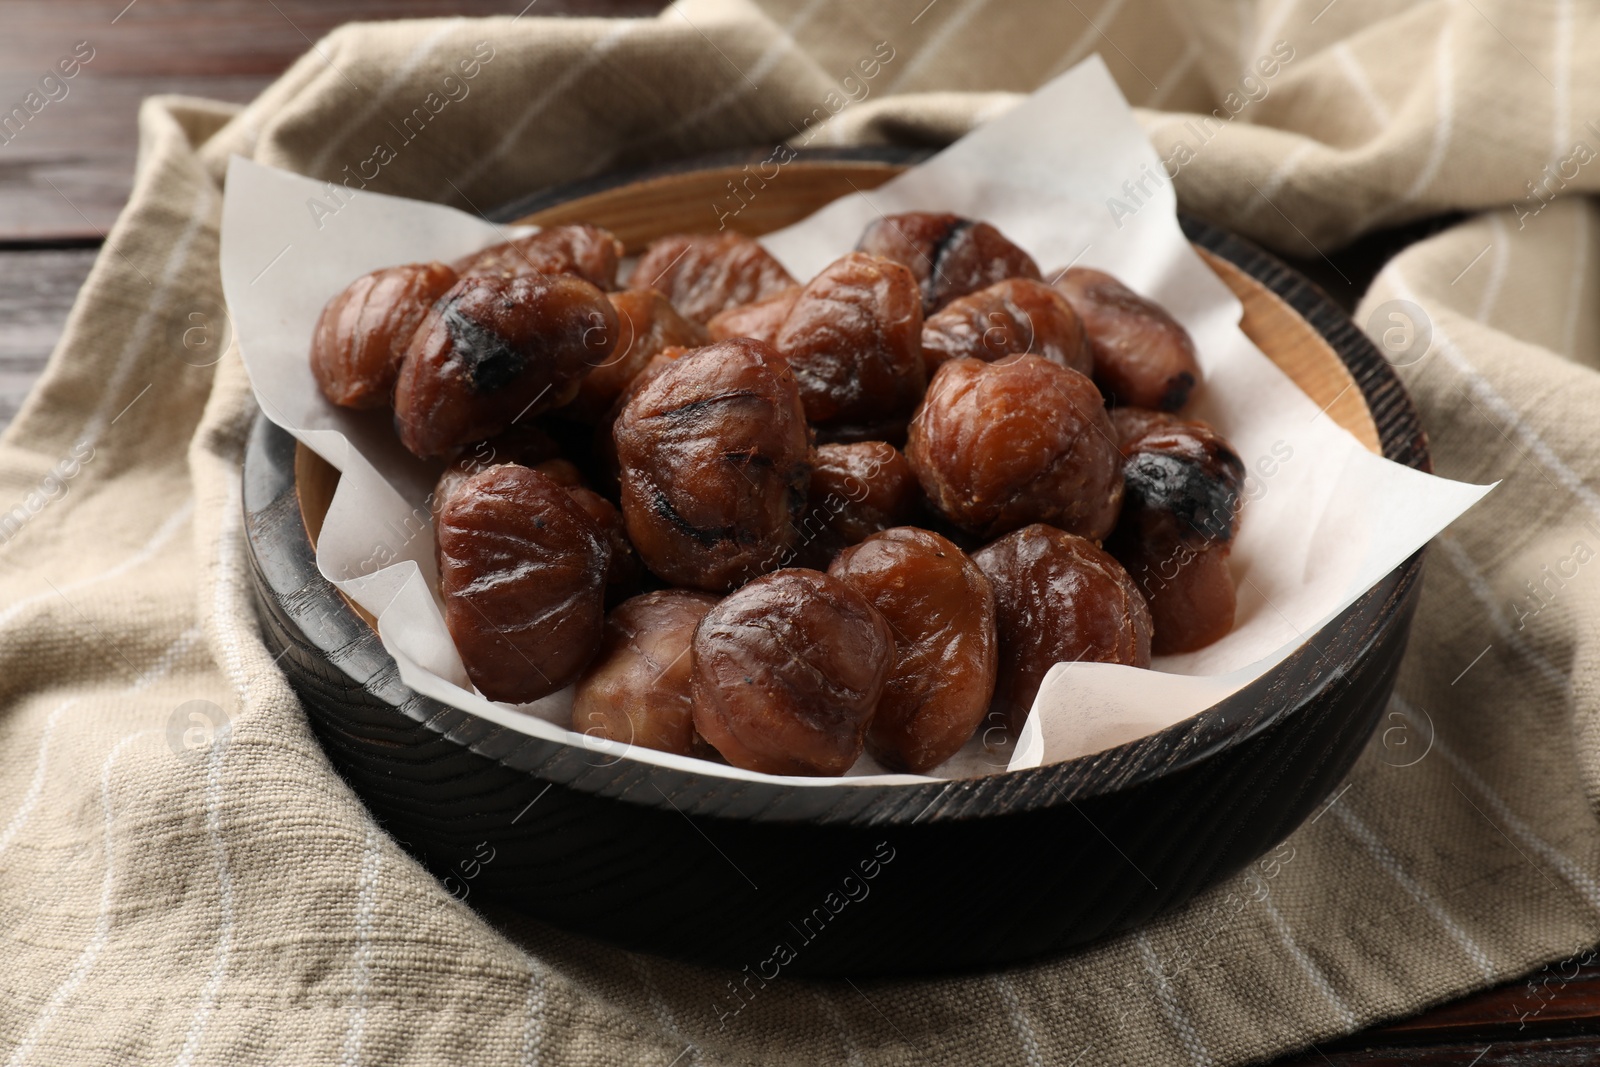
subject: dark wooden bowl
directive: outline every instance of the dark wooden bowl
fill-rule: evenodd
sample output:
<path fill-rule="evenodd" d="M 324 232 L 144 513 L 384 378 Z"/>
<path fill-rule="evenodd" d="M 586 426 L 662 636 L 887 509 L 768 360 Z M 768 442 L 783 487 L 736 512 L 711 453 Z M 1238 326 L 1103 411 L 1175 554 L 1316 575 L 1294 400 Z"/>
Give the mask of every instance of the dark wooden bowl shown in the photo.
<path fill-rule="evenodd" d="M 263 417 L 251 438 L 244 470 L 244 506 L 264 632 L 332 762 L 384 826 L 458 895 L 509 905 L 554 924 L 631 948 L 755 971 L 818 975 L 921 973 L 993 966 L 1063 950 L 1140 924 L 1244 866 L 1289 834 L 1345 774 L 1371 733 L 1391 690 L 1417 599 L 1423 553 L 1415 554 L 1270 674 L 1189 721 L 1094 756 L 1010 774 L 926 784 L 823 789 L 741 782 L 625 761 L 503 729 L 408 690 L 372 628 L 316 570 L 313 547 L 337 474 Z M 1244 330 L 1341 424 L 1391 459 L 1427 470 L 1427 445 L 1415 411 L 1387 363 L 1341 311 L 1307 281 L 1261 251 L 1200 222 L 1185 220 L 1186 231 L 1245 305 Z M 722 160 L 545 193 L 511 215 L 542 223 L 583 219 L 612 228 L 634 251 L 652 237 L 713 221 L 709 208 L 747 159 Z M 906 155 L 876 151 L 801 157 L 738 217 L 739 226 L 760 233 L 794 221 L 840 194 L 877 185 L 905 166 Z"/>

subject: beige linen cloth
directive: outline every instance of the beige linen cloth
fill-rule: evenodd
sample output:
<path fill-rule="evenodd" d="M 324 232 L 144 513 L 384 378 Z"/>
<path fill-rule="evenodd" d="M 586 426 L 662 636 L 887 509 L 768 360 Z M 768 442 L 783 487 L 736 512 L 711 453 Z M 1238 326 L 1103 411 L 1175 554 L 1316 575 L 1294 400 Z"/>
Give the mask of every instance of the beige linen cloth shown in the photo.
<path fill-rule="evenodd" d="M 1526 973 L 1600 942 L 1600 665 L 1596 661 L 1600 470 L 1596 214 L 1584 197 L 1600 180 L 1600 14 L 1572 0 L 1395 3 L 1391 0 L 1211 0 L 1170 7 L 1153 0 L 695 1 L 645 21 L 457 20 L 349 26 L 325 39 L 247 109 L 165 97 L 144 105 L 137 187 L 85 286 L 51 366 L 0 449 L 0 609 L 0 1052 L 12 1063 L 1223 1064 L 1268 1057 Z M 502 913 L 484 917 L 455 900 L 384 834 L 329 766 L 255 631 L 240 517 L 240 454 L 256 410 L 237 353 L 197 368 L 183 331 L 217 329 L 219 184 L 230 152 L 338 181 L 421 106 L 427 129 L 384 164 L 371 189 L 484 209 L 558 181 L 652 160 L 777 141 L 942 143 L 1095 50 L 1103 55 L 1177 176 L 1183 205 L 1277 249 L 1312 257 L 1369 230 L 1456 208 L 1475 214 L 1390 263 L 1357 317 L 1389 298 L 1415 301 L 1432 321 L 1427 355 L 1403 369 L 1445 476 L 1505 483 L 1435 544 L 1398 696 L 1342 792 L 1267 862 L 1136 933 L 1065 958 L 962 979 L 844 984 L 781 981 L 720 1027 L 714 1000 L 730 975 L 609 949 Z M 197 759 L 174 752 L 191 700 L 217 704 L 228 721 Z M 1563 992 L 1559 965 L 1524 1000 L 1529 1019 Z M 444 79 L 492 47 L 463 97 Z M 883 41 L 891 57 L 866 79 L 859 64 Z"/>

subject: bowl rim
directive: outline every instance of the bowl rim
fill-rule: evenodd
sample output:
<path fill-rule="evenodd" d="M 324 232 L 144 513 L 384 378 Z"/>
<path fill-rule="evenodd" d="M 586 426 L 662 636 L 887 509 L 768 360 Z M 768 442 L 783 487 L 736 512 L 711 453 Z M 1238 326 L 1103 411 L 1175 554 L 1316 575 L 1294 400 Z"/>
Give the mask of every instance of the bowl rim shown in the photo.
<path fill-rule="evenodd" d="M 970 778 L 829 788 L 780 782 L 747 782 L 626 760 L 601 768 L 552 753 L 529 764 L 522 756 L 554 747 L 576 754 L 575 746 L 524 735 L 490 744 L 493 733 L 515 733 L 415 693 L 396 710 L 510 768 L 587 793 L 610 795 L 621 801 L 657 808 L 671 807 L 684 816 L 738 818 L 751 821 L 811 819 L 857 826 L 895 826 L 1015 815 L 1122 792 L 1178 772 L 1256 736 L 1302 708 L 1345 675 L 1310 640 L 1267 673 L 1216 704 L 1162 730 L 1094 754 L 1036 767 Z M 1417 412 L 1393 368 L 1355 323 L 1314 283 L 1257 246 L 1221 228 L 1180 212 L 1181 227 L 1192 242 L 1239 266 L 1280 299 L 1325 340 L 1351 374 L 1377 427 L 1384 457 L 1431 472 L 1428 444 Z M 636 167 L 559 184 L 522 197 L 486 214 L 488 220 L 503 223 L 600 192 L 750 162 L 751 150 L 703 154 L 660 165 Z M 1325 634 L 1356 616 L 1376 611 L 1381 619 L 1353 654 L 1359 659 L 1402 614 L 1396 608 L 1419 578 L 1425 550 L 1421 548 L 1320 630 Z M 932 149 L 872 146 L 799 150 L 791 166 L 814 167 L 839 162 L 879 164 L 899 170 L 936 154 Z M 747 802 L 753 793 L 770 797 L 749 814 L 733 815 L 727 810 L 732 796 Z M 344 616 L 377 640 L 377 634 L 328 583 Z M 1302 680 L 1289 699 L 1272 699 L 1274 689 L 1288 675 Z M 595 773 L 617 766 L 630 768 L 641 781 L 617 783 L 618 775 Z M 483 726 L 470 741 L 459 728 L 463 717 Z M 311 579 L 326 582 L 316 570 L 313 555 Z"/>

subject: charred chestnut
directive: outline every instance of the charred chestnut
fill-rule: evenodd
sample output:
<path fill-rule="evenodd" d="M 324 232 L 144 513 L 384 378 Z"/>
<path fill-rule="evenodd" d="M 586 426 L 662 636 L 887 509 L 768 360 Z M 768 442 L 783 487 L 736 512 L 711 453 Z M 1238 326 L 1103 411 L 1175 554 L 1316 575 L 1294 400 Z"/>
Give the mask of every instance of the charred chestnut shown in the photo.
<path fill-rule="evenodd" d="M 424 458 L 447 455 L 458 447 L 496 434 L 517 422 L 570 401 L 583 375 L 609 355 L 618 335 L 617 315 L 603 293 L 591 284 L 569 275 L 529 275 L 514 277 L 470 276 L 462 278 L 434 304 L 412 338 L 395 391 L 395 420 L 400 439 L 411 452 Z"/>
<path fill-rule="evenodd" d="M 947 213 L 911 212 L 882 217 L 867 227 L 857 246 L 857 251 L 897 261 L 912 271 L 922 292 L 924 315 L 931 315 L 950 301 L 1009 278 L 1041 279 L 1040 270 L 1032 258 L 991 225 Z"/>
<path fill-rule="evenodd" d="M 1207 424 L 1156 412 L 1122 409 L 1114 414 L 1123 452 L 1125 496 L 1121 520 L 1107 548 L 1121 561 L 1148 602 L 1155 627 L 1153 651 L 1162 655 L 1192 651 L 1209 644 L 1232 630 L 1237 594 L 1227 562 L 1238 527 L 1245 467 L 1232 447 Z"/>
<path fill-rule="evenodd" d="M 1071 268 L 1055 284 L 1083 321 L 1093 356 L 1095 379 L 1110 403 L 1170 411 L 1180 410 L 1202 378 L 1192 338 L 1184 327 L 1161 306 L 1138 295 L 1109 274 L 1086 268 Z"/>
<path fill-rule="evenodd" d="M 314 330 L 310 356 L 313 374 L 324 396 L 334 404 L 354 408 L 376 408 L 389 405 L 401 364 L 412 337 L 436 299 L 457 282 L 456 272 L 438 262 L 385 268 L 362 276 L 334 297 L 324 308 Z"/>
<path fill-rule="evenodd" d="M 769 345 L 737 338 L 694 350 L 667 364 L 627 402 L 613 429 L 621 478 L 622 510 L 630 538 L 649 570 L 671 583 L 721 592 L 778 566 L 797 536 L 794 522 L 804 505 L 810 470 L 808 433 L 794 375 Z"/>

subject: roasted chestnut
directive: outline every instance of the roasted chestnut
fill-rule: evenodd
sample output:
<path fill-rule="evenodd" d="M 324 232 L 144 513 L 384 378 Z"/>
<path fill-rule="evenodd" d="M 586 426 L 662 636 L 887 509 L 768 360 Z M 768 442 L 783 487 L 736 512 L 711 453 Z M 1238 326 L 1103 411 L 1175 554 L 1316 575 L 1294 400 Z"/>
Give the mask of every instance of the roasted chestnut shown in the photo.
<path fill-rule="evenodd" d="M 530 468 L 560 457 L 560 448 L 556 441 L 538 425 L 530 422 L 515 424 L 496 436 L 465 447 L 453 462 L 441 473 L 430 496 L 430 508 L 435 525 L 444 505 L 457 489 L 476 473 L 501 463 L 516 463 Z"/>
<path fill-rule="evenodd" d="M 448 455 L 457 447 L 492 436 L 518 422 L 572 400 L 582 376 L 608 356 L 619 334 L 616 314 L 605 295 L 589 283 L 569 275 L 530 275 L 513 277 L 465 276 L 440 298 L 415 332 L 400 373 L 394 397 L 396 427 L 403 445 L 422 458 Z"/>
<path fill-rule="evenodd" d="M 652 288 L 664 293 L 682 315 L 703 325 L 720 311 L 765 299 L 796 283 L 788 271 L 753 238 L 732 232 L 715 235 L 676 235 L 661 238 L 651 244 L 638 262 L 627 284 L 632 289 Z"/>
<path fill-rule="evenodd" d="M 534 234 L 495 245 L 464 257 L 456 262 L 455 269 L 462 275 L 489 275 L 507 277 L 540 274 L 568 274 L 578 277 L 608 292 L 617 288 L 616 275 L 623 248 L 621 242 L 606 229 L 587 224 L 571 224 L 546 228 Z"/>
<path fill-rule="evenodd" d="M 795 559 L 802 565 L 824 570 L 839 550 L 886 529 L 911 523 L 917 515 L 922 493 L 902 452 L 882 440 L 841 444 L 824 444 L 815 449 L 807 506 L 800 524 L 801 539 Z"/>
<path fill-rule="evenodd" d="M 992 362 L 1013 354 L 1032 353 L 1088 376 L 1094 367 L 1082 323 L 1061 294 L 1043 282 L 1022 278 L 1006 280 L 952 301 L 924 322 L 921 340 L 925 365 L 930 378 L 948 359 L 970 357 Z"/>
<path fill-rule="evenodd" d="M 819 435 L 848 440 L 875 439 L 898 434 L 922 397 L 926 380 L 921 354 L 922 317 L 916 285 L 911 273 L 900 264 L 853 252 L 832 263 L 803 288 L 778 332 L 775 347 L 794 369 L 808 420 L 817 426 Z"/>
<path fill-rule="evenodd" d="M 1098 541 L 1113 530 L 1122 498 L 1121 458 L 1100 395 L 1089 378 L 1035 355 L 1020 355 L 989 363 L 974 359 L 951 360 L 940 367 L 909 429 L 906 456 L 930 502 L 954 523 L 985 538 L 1037 522 L 1045 522 Z"/>
<path fill-rule="evenodd" d="M 867 749 L 888 769 L 923 773 L 944 762 L 962 748 L 988 713 L 996 682 L 997 638 L 994 595 L 989 580 L 975 563 L 950 541 L 928 530 L 898 526 L 878 533 L 838 554 L 828 572 L 858 590 L 883 614 L 895 638 L 895 661 L 867 733 Z"/>
<path fill-rule="evenodd" d="M 857 246 L 857 251 L 897 261 L 913 272 L 922 294 L 924 315 L 930 315 L 954 299 L 1009 278 L 1041 279 L 1040 271 L 1033 259 L 991 225 L 948 213 L 910 212 L 883 217 L 866 228 Z"/>
<path fill-rule="evenodd" d="M 457 282 L 457 275 L 449 266 L 434 262 L 385 268 L 360 277 L 335 296 L 322 310 L 313 334 L 310 356 L 312 372 L 323 395 L 333 404 L 358 409 L 385 407 L 390 403 L 401 364 L 412 337 L 436 299 Z"/>
<path fill-rule="evenodd" d="M 451 496 L 441 511 L 437 529 L 445 621 L 472 683 L 489 699 L 523 704 L 554 692 L 573 682 L 598 648 L 604 616 L 603 598 L 612 549 L 596 525 L 565 488 L 530 468 L 505 463 L 475 474 Z"/>
<path fill-rule="evenodd" d="M 1149 609 L 1128 574 L 1114 558 L 1088 540 L 1044 524 L 1035 524 L 1011 533 L 977 551 L 972 557 L 992 584 L 996 604 L 999 645 L 999 670 L 992 708 L 1014 735 L 1022 728 L 1047 671 L 1058 662 L 1108 662 L 1147 668 L 1150 664 L 1152 624 Z"/>
<path fill-rule="evenodd" d="M 606 618 L 600 651 L 574 689 L 573 730 L 598 737 L 683 755 L 709 754 L 695 732 L 691 694 L 692 659 L 691 648 L 695 630 L 706 613 L 717 604 L 717 597 L 678 588 L 639 595 L 619 604 Z"/>
<path fill-rule="evenodd" d="M 1244 477 L 1244 465 L 1232 447 L 1206 423 L 1138 409 L 1120 409 L 1112 414 L 1123 451 L 1125 495 L 1121 519 L 1107 547 L 1122 563 L 1149 604 L 1155 630 L 1153 652 L 1162 655 L 1192 651 L 1210 644 L 1233 629 L 1237 593 L 1227 562 L 1238 527 Z"/>
<path fill-rule="evenodd" d="M 778 332 L 787 318 L 802 290 L 802 286 L 794 285 L 780 291 L 774 295 L 752 303 L 731 307 L 714 315 L 706 325 L 713 340 L 723 340 L 735 337 L 747 337 L 775 345 Z"/>
<path fill-rule="evenodd" d="M 627 402 L 613 429 L 620 472 L 622 509 L 629 537 L 649 570 L 673 584 L 723 592 L 757 575 L 777 568 L 797 537 L 795 522 L 804 506 L 810 471 L 810 441 L 795 379 L 786 362 L 767 345 L 749 339 L 734 339 L 690 351 L 670 362 Z"/>
<path fill-rule="evenodd" d="M 1185 328 L 1159 305 L 1138 295 L 1109 274 L 1086 268 L 1070 268 L 1054 284 L 1082 319 L 1093 355 L 1094 377 L 1109 403 L 1170 411 L 1181 409 L 1202 377 L 1193 341 Z"/>
<path fill-rule="evenodd" d="M 577 396 L 560 411 L 561 416 L 591 423 L 602 417 L 640 371 L 661 351 L 670 346 L 699 347 L 711 342 L 706 328 L 680 315 L 665 296 L 652 289 L 611 292 L 608 297 L 618 316 L 618 341 L 606 358 L 596 364 L 580 382 Z"/>
<path fill-rule="evenodd" d="M 855 763 L 863 751 L 866 732 L 890 671 L 895 647 L 890 628 L 881 613 L 848 583 L 820 572 L 793 567 L 762 576 L 730 594 L 704 616 L 694 636 L 692 695 L 696 730 L 733 766 L 764 773 L 794 775 L 841 775 Z"/>

